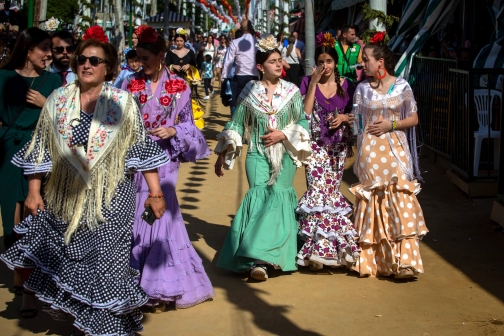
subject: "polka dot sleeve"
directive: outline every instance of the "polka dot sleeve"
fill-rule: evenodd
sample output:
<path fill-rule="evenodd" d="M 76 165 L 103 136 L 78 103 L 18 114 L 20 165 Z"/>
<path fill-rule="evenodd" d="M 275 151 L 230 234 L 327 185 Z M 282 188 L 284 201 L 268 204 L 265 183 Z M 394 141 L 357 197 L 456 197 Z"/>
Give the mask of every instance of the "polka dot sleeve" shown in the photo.
<path fill-rule="evenodd" d="M 154 169 L 164 165 L 170 161 L 164 150 L 145 133 L 137 129 L 137 139 L 139 139 L 132 147 L 127 154 L 125 162 L 125 169 L 132 173 Z M 139 112 L 137 124 L 141 127 L 144 127 Z"/>
<path fill-rule="evenodd" d="M 48 149 L 46 148 L 41 149 L 39 137 L 37 137 L 32 139 L 32 141 L 27 143 L 19 152 L 15 154 L 11 161 L 12 164 L 23 169 L 24 171 L 24 175 L 30 175 L 40 173 L 46 173 L 52 171 L 52 161 L 50 153 Z M 27 157 L 26 154 L 30 145 L 35 140 L 35 146 L 33 150 Z M 43 150 L 44 155 L 41 162 L 38 162 L 38 158 L 40 150 Z"/>

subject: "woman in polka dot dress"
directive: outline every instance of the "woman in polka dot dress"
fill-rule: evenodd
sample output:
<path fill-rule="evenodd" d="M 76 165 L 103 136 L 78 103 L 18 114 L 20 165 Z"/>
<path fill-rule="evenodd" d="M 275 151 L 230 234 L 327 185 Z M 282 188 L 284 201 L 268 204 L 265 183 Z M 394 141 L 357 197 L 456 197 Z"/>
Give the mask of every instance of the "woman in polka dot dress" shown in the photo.
<path fill-rule="evenodd" d="M 300 200 L 297 210 L 299 217 L 299 235 L 305 241 L 297 256 L 297 264 L 307 266 L 314 270 L 322 269 L 324 265 L 335 267 L 344 266 L 352 267 L 359 255 L 359 247 L 353 238 L 356 234 L 353 224 L 347 216 L 353 210 L 339 190 L 343 174 L 347 151 L 352 135 L 348 125 L 349 117 L 347 113 L 351 111 L 354 86 L 346 79 L 341 79 L 337 67 L 338 57 L 333 45 L 330 41 L 336 41 L 329 35 L 330 39 L 327 45 L 318 46 L 315 52 L 315 57 L 318 66 L 312 76 L 308 76 L 303 79 L 300 88 L 301 93 L 304 97 L 304 109 L 309 118 L 312 154 L 306 164 L 306 176 L 308 184 L 307 190 Z M 323 42 L 319 34 L 317 42 Z"/>
<path fill-rule="evenodd" d="M 406 79 L 394 77 L 394 57 L 387 45 L 369 44 L 363 50 L 363 64 L 366 75 L 374 77 L 358 85 L 353 101 L 359 105 L 359 111 L 362 115 L 364 126 L 364 133 L 357 138 L 357 156 L 354 169 L 361 183 L 350 188 L 356 197 L 355 212 L 355 226 L 358 232 L 358 240 L 362 251 L 359 260 L 354 268 L 363 276 L 393 276 L 397 278 L 413 278 L 424 271 L 418 242 L 428 232 L 422 210 L 416 196 L 420 190 L 418 161 L 414 126 L 418 123 L 417 108 L 413 93 Z"/>

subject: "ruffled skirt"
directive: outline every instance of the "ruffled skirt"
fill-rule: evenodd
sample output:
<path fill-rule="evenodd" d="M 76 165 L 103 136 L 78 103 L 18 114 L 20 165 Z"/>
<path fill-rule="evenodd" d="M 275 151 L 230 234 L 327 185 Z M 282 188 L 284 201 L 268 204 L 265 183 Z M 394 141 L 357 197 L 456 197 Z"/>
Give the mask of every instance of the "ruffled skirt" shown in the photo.
<path fill-rule="evenodd" d="M 296 211 L 299 216 L 299 234 L 304 243 L 297 255 L 297 264 L 305 266 L 315 264 L 320 268 L 323 264 L 334 267 L 343 266 L 352 266 L 358 258 L 360 249 L 354 238 L 357 234 L 352 223 L 347 216 L 352 210 L 351 206 L 339 191 L 346 157 L 346 146 L 342 144 L 330 147 L 314 141 L 311 145 L 313 152 L 306 165 L 306 176 L 308 184 L 308 189 L 300 200 Z"/>
<path fill-rule="evenodd" d="M 357 237 L 362 251 L 359 260 L 354 269 L 358 271 L 361 276 L 386 276 L 398 274 L 404 269 L 412 270 L 414 275 L 424 272 L 423 263 L 420 253 L 419 242 L 422 238 L 428 232 L 422 210 L 416 196 L 420 191 L 420 186 L 416 180 L 408 181 L 407 177 L 401 170 L 392 152 L 385 136 L 377 137 L 366 135 L 355 164 L 358 165 L 360 184 L 352 186 L 351 191 L 356 197 L 355 212 L 355 227 L 358 233 Z M 395 148 L 405 166 L 409 165 L 408 158 L 395 134 L 391 133 Z"/>
<path fill-rule="evenodd" d="M 34 292 L 40 300 L 50 305 L 51 310 L 70 314 L 75 317 L 74 325 L 89 335 L 130 335 L 142 330 L 141 320 L 142 316 L 139 308 L 147 302 L 148 298 L 134 280 L 139 274 L 129 266 L 129 260 L 135 189 L 132 181 L 129 180 L 118 187 L 118 197 L 113 199 L 111 208 L 115 212 L 105 211 L 104 215 L 108 222 L 102 224 L 93 230 L 81 229 L 74 234 L 69 245 L 64 244 L 64 235 L 68 224 L 56 218 L 48 211 L 41 212 L 35 217 L 30 216 L 14 228 L 23 237 L 0 257 L 10 268 L 29 268 L 33 270 L 25 282 L 25 287 Z"/>
<path fill-rule="evenodd" d="M 140 271 L 139 284 L 150 298 L 149 305 L 174 301 L 177 308 L 188 308 L 208 300 L 215 296 L 212 285 L 204 269 L 201 259 L 196 252 L 189 239 L 182 216 L 176 195 L 175 188 L 178 177 L 178 163 L 169 163 L 159 169 L 162 190 L 167 203 L 167 207 L 164 215 L 152 225 L 145 222 L 141 217 L 149 191 L 145 180 L 140 173 L 136 175 L 137 189 L 137 208 L 133 230 L 131 259 L 130 266 Z"/>
<path fill-rule="evenodd" d="M 274 185 L 268 186 L 271 168 L 266 157 L 256 152 L 247 154 L 246 165 L 246 171 L 250 189 L 245 196 L 233 221 L 218 259 L 217 266 L 236 272 L 244 272 L 250 269 L 256 261 L 264 262 L 275 266 L 285 271 L 293 271 L 297 269 L 295 261 L 297 249 L 297 222 L 295 216 L 295 210 L 297 203 L 296 193 L 292 185 L 295 176 L 296 166 L 288 154 L 284 154 L 282 160 L 282 169 Z"/>

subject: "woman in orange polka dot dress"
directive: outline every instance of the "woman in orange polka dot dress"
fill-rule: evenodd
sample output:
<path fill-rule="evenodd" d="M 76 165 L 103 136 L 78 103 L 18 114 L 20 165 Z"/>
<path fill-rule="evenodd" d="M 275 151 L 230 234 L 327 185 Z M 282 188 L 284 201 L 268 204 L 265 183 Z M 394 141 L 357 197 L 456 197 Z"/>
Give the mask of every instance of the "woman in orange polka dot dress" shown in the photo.
<path fill-rule="evenodd" d="M 363 119 L 364 131 L 357 139 L 357 157 L 354 166 L 355 173 L 359 178 L 360 184 L 352 186 L 351 191 L 356 196 L 354 225 L 358 233 L 357 239 L 362 251 L 359 259 L 354 268 L 362 276 L 393 276 L 397 278 L 412 278 L 424 272 L 418 241 L 428 232 L 422 210 L 415 195 L 420 191 L 418 161 L 414 128 L 418 123 L 417 108 L 413 93 L 407 81 L 400 77 L 394 77 L 394 57 L 388 46 L 376 44 L 367 44 L 363 51 L 363 64 L 366 75 L 374 77 L 360 83 L 355 92 L 354 101 L 358 106 Z"/>

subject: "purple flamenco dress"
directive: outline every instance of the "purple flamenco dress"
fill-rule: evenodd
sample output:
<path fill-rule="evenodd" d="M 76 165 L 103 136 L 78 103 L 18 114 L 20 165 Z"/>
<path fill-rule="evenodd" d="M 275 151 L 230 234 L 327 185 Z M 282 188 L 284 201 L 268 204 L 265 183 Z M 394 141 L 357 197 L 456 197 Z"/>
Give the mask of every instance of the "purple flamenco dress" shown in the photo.
<path fill-rule="evenodd" d="M 132 240 L 132 248 L 130 265 L 141 272 L 139 283 L 150 299 L 148 305 L 175 302 L 176 308 L 188 308 L 211 299 L 215 294 L 211 283 L 204 269 L 201 259 L 196 252 L 189 239 L 176 195 L 176 185 L 181 162 L 192 162 L 204 158 L 210 154 L 205 138 L 198 128 L 194 124 L 190 89 L 181 78 L 165 69 L 157 87 L 156 92 L 152 92 L 150 83 L 142 72 L 133 75 L 124 81 L 123 88 L 133 94 L 139 103 L 145 127 L 149 131 L 161 126 L 175 128 L 177 135 L 168 139 L 161 139 L 151 136 L 170 158 L 170 162 L 158 169 L 162 189 L 167 205 L 164 215 L 151 226 L 141 218 L 144 208 L 144 204 L 149 194 L 149 189 L 142 175 L 137 174 L 136 179 L 137 188 L 136 209 Z"/>
<path fill-rule="evenodd" d="M 299 234 L 304 243 L 297 256 L 297 264 L 304 266 L 309 266 L 313 269 L 322 269 L 324 265 L 333 267 L 352 266 L 358 257 L 360 250 L 354 239 L 356 232 L 352 223 L 346 216 L 352 212 L 352 208 L 340 191 L 347 151 L 351 141 L 351 135 L 348 125 L 344 124 L 334 130 L 329 130 L 328 117 L 338 113 L 348 113 L 351 107 L 354 88 L 346 79 L 342 86 L 346 93 L 344 99 L 336 95 L 330 98 L 325 97 L 320 90 L 316 87 L 314 107 L 309 119 L 312 154 L 306 163 L 307 190 L 300 200 L 297 209 L 299 224 Z M 303 96 L 307 93 L 311 75 L 303 79 L 300 89 Z"/>

